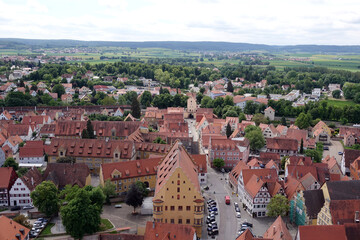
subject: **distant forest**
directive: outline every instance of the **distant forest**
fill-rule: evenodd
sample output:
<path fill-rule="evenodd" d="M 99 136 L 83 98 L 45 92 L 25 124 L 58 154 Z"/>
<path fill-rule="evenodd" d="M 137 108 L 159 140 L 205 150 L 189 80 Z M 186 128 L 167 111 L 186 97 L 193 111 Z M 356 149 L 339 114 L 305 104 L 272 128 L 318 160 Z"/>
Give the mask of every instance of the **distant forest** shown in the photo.
<path fill-rule="evenodd" d="M 355 54 L 360 54 L 360 45 L 336 46 L 338 45 L 286 45 L 282 46 L 276 45 L 252 44 L 246 43 L 216 42 L 202 41 L 204 42 L 173 41 L 158 41 L 136 42 L 104 41 L 90 41 L 68 40 L 54 40 L 32 39 L 4 38 L 0 38 L 0 49 L 13 49 L 36 48 L 58 48 L 81 47 L 116 47 L 139 48 L 165 48 L 174 50 L 191 51 L 225 51 L 234 52 L 257 51 L 265 51 L 274 53 L 276 52 L 301 53 L 317 53 L 328 54 L 332 53 Z"/>

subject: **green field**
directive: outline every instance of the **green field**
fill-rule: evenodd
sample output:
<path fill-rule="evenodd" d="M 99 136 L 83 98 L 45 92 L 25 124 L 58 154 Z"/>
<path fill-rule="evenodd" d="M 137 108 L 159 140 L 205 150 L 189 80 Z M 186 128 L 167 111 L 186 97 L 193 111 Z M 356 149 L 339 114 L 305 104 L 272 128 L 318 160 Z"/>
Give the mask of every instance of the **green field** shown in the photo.
<path fill-rule="evenodd" d="M 328 104 L 329 105 L 341 107 L 348 106 L 355 106 L 356 104 L 355 102 L 351 101 L 334 100 L 325 100 Z"/>
<path fill-rule="evenodd" d="M 51 232 L 51 228 L 56 224 L 52 223 L 48 223 L 47 225 L 41 233 L 40 236 L 43 236 L 52 234 Z"/>
<path fill-rule="evenodd" d="M 62 49 L 57 48 L 51 49 L 26 49 L 22 50 L 8 49 L 0 49 L 0 56 L 7 55 L 39 55 L 44 53 L 48 56 L 70 56 L 80 58 L 82 62 L 88 62 L 93 64 L 107 62 L 116 62 L 121 61 L 121 57 L 125 57 L 133 59 L 138 59 L 145 62 L 150 59 L 166 59 L 179 58 L 198 59 L 198 62 L 193 62 L 193 64 L 206 64 L 218 66 L 221 66 L 225 64 L 239 64 L 242 60 L 236 60 L 231 58 L 219 60 L 215 56 L 213 61 L 209 61 L 209 59 L 204 56 L 204 61 L 200 61 L 201 52 L 176 50 L 161 48 L 136 48 L 136 49 L 121 47 L 93 47 L 91 52 L 87 53 L 83 52 L 75 53 L 68 53 L 56 52 Z M 277 54 L 276 53 L 272 59 L 265 57 L 268 55 L 264 52 L 254 51 L 250 53 L 256 54 L 260 57 L 264 57 L 264 62 L 269 62 L 271 66 L 274 66 L 279 69 L 283 69 L 286 67 L 326 67 L 332 69 L 355 71 L 360 71 L 360 55 L 323 55 L 307 53 Z M 100 59 L 100 57 L 105 57 L 110 58 L 114 57 L 119 59 Z M 265 67 L 268 65 L 257 65 L 257 67 Z M 69 61 L 71 63 L 78 62 L 80 61 Z M 226 53 L 215 53 L 218 54 L 228 54 Z"/>
<path fill-rule="evenodd" d="M 101 219 L 100 231 L 104 231 L 114 228 L 113 224 L 107 219 Z"/>

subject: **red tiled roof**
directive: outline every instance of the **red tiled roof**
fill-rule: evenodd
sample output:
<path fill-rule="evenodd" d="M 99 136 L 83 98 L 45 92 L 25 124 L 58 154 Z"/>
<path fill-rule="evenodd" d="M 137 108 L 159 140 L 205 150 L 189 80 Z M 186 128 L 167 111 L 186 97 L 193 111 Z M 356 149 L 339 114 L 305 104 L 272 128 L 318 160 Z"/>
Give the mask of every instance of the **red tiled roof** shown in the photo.
<path fill-rule="evenodd" d="M 43 175 L 43 179 L 53 181 L 55 185 L 56 185 L 60 188 L 64 187 L 69 184 L 72 185 L 77 185 L 80 187 L 84 187 L 86 184 L 86 178 L 90 175 L 90 171 L 88 167 L 85 163 L 73 163 L 75 164 L 67 163 L 48 163 L 45 171 Z"/>
<path fill-rule="evenodd" d="M 267 230 L 264 234 L 263 237 L 275 240 L 291 240 L 293 239 L 281 216 L 279 216 L 274 222 Z"/>
<path fill-rule="evenodd" d="M 182 145 L 181 141 L 176 141 L 166 155 L 163 160 L 158 167 L 155 195 L 159 192 L 161 188 L 165 185 L 168 179 L 177 168 L 181 168 L 183 170 L 194 186 L 196 190 L 200 192 L 200 188 L 196 166 L 191 157 L 187 152 Z"/>
<path fill-rule="evenodd" d="M 198 169 L 198 173 L 207 173 L 207 166 L 206 155 L 198 154 L 196 155 L 191 155 L 192 158 Z"/>
<path fill-rule="evenodd" d="M 0 188 L 4 188 L 8 189 L 12 183 L 11 184 L 11 179 L 14 174 L 16 174 L 12 167 L 0 167 Z"/>
<path fill-rule="evenodd" d="M 196 233 L 195 229 L 192 226 L 188 225 L 178 224 L 162 223 L 152 222 L 148 221 L 146 225 L 144 240 L 161 240 L 170 239 L 193 240 Z"/>
<path fill-rule="evenodd" d="M 30 125 L 28 124 L 9 124 L 7 130 L 9 134 L 9 135 L 14 136 L 16 135 L 21 136 L 27 136 L 29 132 Z"/>
<path fill-rule="evenodd" d="M 45 152 L 50 156 L 59 156 L 59 151 L 62 150 L 64 151 L 66 156 L 73 157 L 86 157 L 109 158 L 114 158 L 115 151 L 119 153 L 121 159 L 132 159 L 133 155 L 134 142 L 127 140 L 109 140 L 109 141 L 97 139 L 78 139 L 75 141 L 71 139 L 54 138 L 51 142 L 51 144 L 45 148 Z"/>
<path fill-rule="evenodd" d="M 107 163 L 101 165 L 102 172 L 104 180 L 105 181 L 108 179 L 112 179 L 112 173 L 116 170 L 120 173 L 120 177 L 115 179 L 123 179 L 152 175 L 156 175 L 157 167 L 161 161 L 163 159 L 161 158 L 152 158 L 150 159 L 144 159 L 128 161 L 123 162 Z"/>
<path fill-rule="evenodd" d="M 37 148 L 39 147 L 21 147 L 19 151 L 19 158 L 39 157 L 45 156 L 44 155 L 44 151 L 43 147 Z"/>
<path fill-rule="evenodd" d="M 297 235 L 298 233 L 299 240 L 347 240 L 345 229 L 344 225 L 311 225 L 307 226 L 299 226 Z"/>
<path fill-rule="evenodd" d="M 42 176 L 38 169 L 33 167 L 34 168 L 29 169 L 27 173 L 23 176 L 22 175 L 21 179 L 24 183 L 29 189 L 31 191 L 33 191 L 36 187 L 36 186 L 42 182 Z"/>
<path fill-rule="evenodd" d="M 332 223 L 335 224 L 354 223 L 355 215 L 356 211 L 360 211 L 360 199 L 353 199 L 349 200 L 332 200 L 330 203 L 330 211 L 332 218 Z"/>
<path fill-rule="evenodd" d="M 297 151 L 298 149 L 298 141 L 295 139 L 291 139 L 280 137 L 276 137 L 274 138 L 267 138 L 266 140 L 268 149 L 285 150 Z"/>
<path fill-rule="evenodd" d="M 20 240 L 28 239 L 27 238 L 27 237 L 30 231 L 31 230 L 18 223 L 10 219 L 5 216 L 0 216 L 0 230 L 1 228 L 0 235 L 0 239 L 5 240 L 9 240 L 18 239 L 17 236 L 20 236 Z"/>

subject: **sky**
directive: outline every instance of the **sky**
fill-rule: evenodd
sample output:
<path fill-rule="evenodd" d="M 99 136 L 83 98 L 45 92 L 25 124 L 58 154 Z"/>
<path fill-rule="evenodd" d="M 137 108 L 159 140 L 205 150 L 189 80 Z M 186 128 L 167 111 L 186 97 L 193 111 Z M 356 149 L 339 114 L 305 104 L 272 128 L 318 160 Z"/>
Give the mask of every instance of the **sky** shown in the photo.
<path fill-rule="evenodd" d="M 0 38 L 60 39 L 115 41 L 219 41 L 279 45 L 314 44 L 335 45 L 360 45 L 360 0 L 354 0 L 252 0 L 99 0 L 0 0 Z"/>

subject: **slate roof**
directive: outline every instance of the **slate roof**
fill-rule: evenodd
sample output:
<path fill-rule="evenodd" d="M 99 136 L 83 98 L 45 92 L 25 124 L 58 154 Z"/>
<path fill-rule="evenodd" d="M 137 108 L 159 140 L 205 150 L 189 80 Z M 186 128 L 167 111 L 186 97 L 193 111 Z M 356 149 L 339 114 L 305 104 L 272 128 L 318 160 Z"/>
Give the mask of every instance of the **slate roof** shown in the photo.
<path fill-rule="evenodd" d="M 335 181 L 327 182 L 327 187 L 330 195 L 330 199 L 333 200 L 345 200 L 356 199 L 360 199 L 360 180 L 352 180 L 350 181 Z"/>
<path fill-rule="evenodd" d="M 310 219 L 316 219 L 318 214 L 323 206 L 324 204 L 324 198 L 323 191 L 320 189 L 316 189 L 318 190 L 311 190 L 303 191 L 303 195 L 305 200 L 305 205 L 307 210 L 307 214 Z"/>

